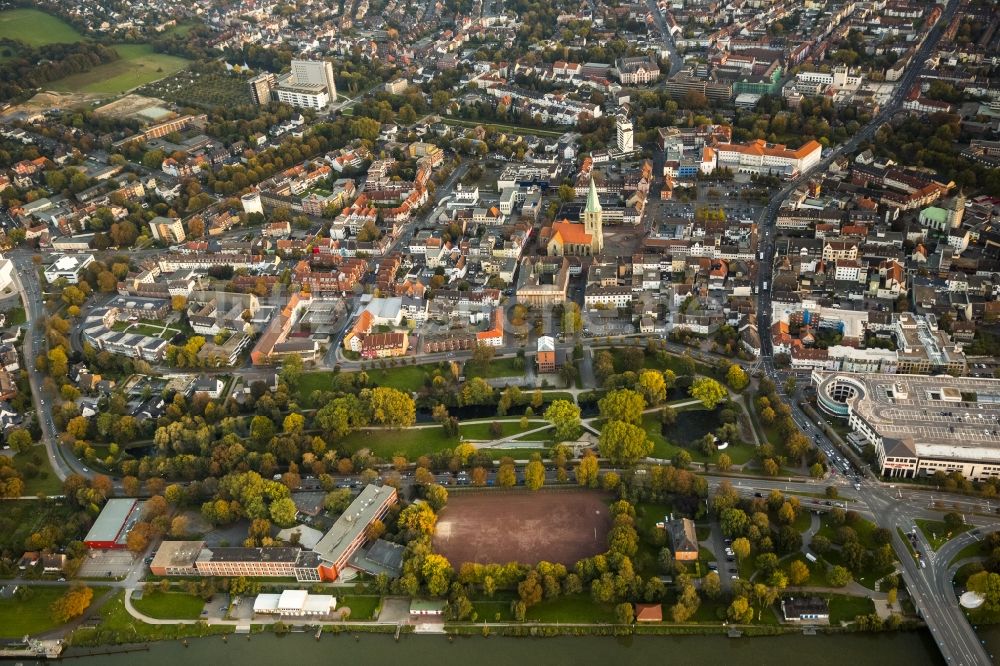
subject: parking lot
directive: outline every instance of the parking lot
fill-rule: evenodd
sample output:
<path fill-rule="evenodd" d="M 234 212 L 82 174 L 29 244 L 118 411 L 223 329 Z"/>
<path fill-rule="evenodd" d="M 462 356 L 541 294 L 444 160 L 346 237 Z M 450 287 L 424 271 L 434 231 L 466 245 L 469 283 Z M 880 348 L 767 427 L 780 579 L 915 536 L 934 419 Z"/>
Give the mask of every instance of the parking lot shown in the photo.
<path fill-rule="evenodd" d="M 91 550 L 81 565 L 77 575 L 82 578 L 122 578 L 127 575 L 134 561 L 131 553 L 127 551 L 107 550 Z"/>

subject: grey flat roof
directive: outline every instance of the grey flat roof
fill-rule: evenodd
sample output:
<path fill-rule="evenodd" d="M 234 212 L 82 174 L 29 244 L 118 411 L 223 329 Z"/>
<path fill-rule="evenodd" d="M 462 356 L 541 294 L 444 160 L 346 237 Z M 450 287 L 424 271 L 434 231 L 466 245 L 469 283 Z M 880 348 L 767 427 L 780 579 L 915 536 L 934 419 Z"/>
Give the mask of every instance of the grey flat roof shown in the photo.
<path fill-rule="evenodd" d="M 313 550 L 324 560 L 332 563 L 337 562 L 354 541 L 378 515 L 381 507 L 387 495 L 395 491 L 391 486 L 376 486 L 369 483 L 317 544 Z"/>
<path fill-rule="evenodd" d="M 864 386 L 865 395 L 848 399 L 851 409 L 885 439 L 912 440 L 918 456 L 991 461 L 1000 460 L 1000 380 L 980 377 L 954 377 L 947 375 L 866 374 L 842 372 L 816 371 L 816 375 L 822 377 L 817 390 L 824 390 L 827 384 L 836 382 L 840 376 Z M 975 402 L 962 399 L 975 395 Z"/>
<path fill-rule="evenodd" d="M 137 506 L 138 500 L 120 498 L 108 500 L 95 522 L 85 537 L 84 541 L 114 541 L 118 538 L 130 515 Z"/>

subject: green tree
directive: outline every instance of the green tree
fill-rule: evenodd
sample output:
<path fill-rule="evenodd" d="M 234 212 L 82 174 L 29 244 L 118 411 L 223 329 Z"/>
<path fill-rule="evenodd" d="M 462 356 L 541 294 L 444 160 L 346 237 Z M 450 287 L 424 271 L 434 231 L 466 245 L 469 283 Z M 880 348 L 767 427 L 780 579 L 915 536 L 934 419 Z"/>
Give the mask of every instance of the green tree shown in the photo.
<path fill-rule="evenodd" d="M 303 372 L 303 363 L 302 358 L 296 355 L 289 355 L 284 358 L 279 377 L 281 381 L 288 385 L 289 389 L 293 391 L 298 388 L 300 379 Z"/>
<path fill-rule="evenodd" d="M 68 358 L 64 349 L 57 346 L 50 350 L 47 355 L 47 366 L 49 374 L 53 377 L 57 378 L 61 378 L 66 376 L 68 372 Z"/>
<path fill-rule="evenodd" d="M 283 431 L 287 433 L 301 433 L 305 426 L 305 417 L 297 413 L 291 413 L 286 416 L 283 421 Z"/>
<path fill-rule="evenodd" d="M 726 382 L 734 391 L 741 391 L 749 384 L 749 376 L 743 368 L 737 364 L 732 364 L 728 369 L 726 375 Z"/>
<path fill-rule="evenodd" d="M 743 536 L 738 538 L 734 539 L 731 547 L 738 560 L 742 562 L 750 555 L 751 547 L 749 540 Z"/>
<path fill-rule="evenodd" d="M 444 596 L 448 591 L 454 572 L 449 562 L 443 555 L 432 553 L 425 556 L 421 569 L 428 591 L 433 596 Z"/>
<path fill-rule="evenodd" d="M 363 404 L 367 404 L 372 423 L 374 423 L 397 427 L 410 427 L 415 421 L 415 404 L 413 399 L 408 393 L 389 387 L 379 387 L 371 389 L 363 389 L 360 395 Z"/>
<path fill-rule="evenodd" d="M 700 377 L 694 380 L 689 390 L 689 395 L 702 403 L 705 408 L 712 409 L 727 397 L 727 392 L 724 386 L 715 380 L 707 377 Z"/>
<path fill-rule="evenodd" d="M 416 535 L 432 535 L 438 518 L 428 503 L 419 503 L 409 505 L 401 511 L 397 520 L 398 526 L 403 530 Z"/>
<path fill-rule="evenodd" d="M 736 623 L 748 623 L 752 620 L 753 614 L 748 599 L 742 595 L 734 598 L 727 610 L 727 616 L 730 621 Z"/>
<path fill-rule="evenodd" d="M 709 599 L 717 599 L 721 594 L 721 583 L 718 572 L 711 571 L 703 578 L 702 585 L 702 590 Z"/>
<path fill-rule="evenodd" d="M 643 410 L 646 406 L 646 401 L 640 393 L 629 389 L 619 389 L 611 391 L 604 397 L 598 403 L 601 416 L 608 421 L 619 421 L 637 425 L 641 423 Z"/>
<path fill-rule="evenodd" d="M 250 437 L 258 446 L 262 446 L 268 443 L 273 437 L 275 433 L 275 426 L 273 421 L 268 417 L 261 415 L 257 415 L 251 420 L 250 429 Z"/>
<path fill-rule="evenodd" d="M 949 512 L 944 515 L 944 523 L 950 531 L 954 531 L 965 525 L 962 517 L 959 513 L 953 512 Z"/>
<path fill-rule="evenodd" d="M 653 444 L 644 430 L 640 427 L 624 421 L 613 420 L 606 423 L 602 429 L 599 439 L 599 448 L 602 456 L 607 458 L 615 464 L 631 464 L 651 454 L 653 450 Z"/>
<path fill-rule="evenodd" d="M 597 457 L 588 451 L 581 460 L 575 470 L 575 474 L 578 485 L 587 487 L 596 488 L 598 484 L 599 470 L 599 463 Z"/>
<path fill-rule="evenodd" d="M 513 462 L 508 462 L 500 465 L 498 471 L 496 479 L 497 483 L 500 487 L 513 487 L 516 483 L 516 471 Z"/>
<path fill-rule="evenodd" d="M 656 405 L 662 402 L 666 397 L 667 386 L 662 373 L 654 370 L 647 369 L 640 372 L 636 385 L 636 389 L 642 394 L 648 404 Z"/>
<path fill-rule="evenodd" d="M 828 570 L 827 575 L 827 582 L 832 587 L 843 587 L 847 585 L 853 580 L 850 571 L 846 568 L 839 565 L 835 565 Z"/>
<path fill-rule="evenodd" d="M 297 514 L 297 510 L 293 500 L 287 497 L 278 499 L 271 503 L 269 511 L 271 520 L 277 525 L 281 527 L 290 527 L 295 524 Z"/>
<path fill-rule="evenodd" d="M 632 604 L 627 602 L 616 604 L 615 611 L 616 619 L 618 623 L 627 625 L 633 623 L 634 615 Z"/>
<path fill-rule="evenodd" d="M 89 607 L 93 598 L 93 590 L 85 585 L 74 585 L 51 604 L 50 609 L 51 618 L 60 625 L 84 614 Z"/>
<path fill-rule="evenodd" d="M 30 449 L 33 443 L 30 433 L 23 428 L 15 428 L 7 437 L 7 445 L 17 453 L 25 453 Z"/>
<path fill-rule="evenodd" d="M 525 469 L 525 486 L 532 490 L 537 490 L 543 486 L 545 479 L 545 469 L 543 464 L 537 460 L 530 461 Z"/>
<path fill-rule="evenodd" d="M 426 486 L 424 490 L 424 498 L 435 512 L 439 512 L 447 504 L 448 498 L 448 491 L 440 484 L 435 483 Z"/>
<path fill-rule="evenodd" d="M 555 440 L 570 440 L 576 438 L 580 425 L 580 407 L 566 400 L 554 400 L 546 411 L 544 417 L 555 427 Z"/>

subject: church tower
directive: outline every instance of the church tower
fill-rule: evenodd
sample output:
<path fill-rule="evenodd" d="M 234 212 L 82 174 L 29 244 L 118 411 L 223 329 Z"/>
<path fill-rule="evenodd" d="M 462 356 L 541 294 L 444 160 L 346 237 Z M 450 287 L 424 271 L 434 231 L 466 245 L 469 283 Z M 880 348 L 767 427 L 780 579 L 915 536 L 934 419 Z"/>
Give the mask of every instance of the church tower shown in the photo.
<path fill-rule="evenodd" d="M 589 190 L 587 198 L 586 206 L 583 213 L 583 220 L 585 227 L 585 232 L 591 235 L 591 255 L 597 255 L 603 252 L 603 225 L 602 210 L 593 177 L 591 177 Z"/>
<path fill-rule="evenodd" d="M 965 200 L 964 193 L 960 190 L 953 200 L 951 205 L 948 210 L 948 224 L 951 229 L 956 229 L 960 227 L 963 219 L 966 201 Z"/>

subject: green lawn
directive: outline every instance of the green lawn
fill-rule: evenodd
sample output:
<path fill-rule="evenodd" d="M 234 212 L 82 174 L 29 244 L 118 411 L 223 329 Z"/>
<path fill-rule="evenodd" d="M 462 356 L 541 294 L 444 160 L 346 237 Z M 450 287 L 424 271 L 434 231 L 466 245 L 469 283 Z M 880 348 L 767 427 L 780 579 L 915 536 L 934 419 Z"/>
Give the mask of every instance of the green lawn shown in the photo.
<path fill-rule="evenodd" d="M 949 563 L 949 566 L 964 559 L 975 557 L 982 557 L 986 555 L 984 554 L 982 542 L 977 541 L 967 545 L 958 552 Z"/>
<path fill-rule="evenodd" d="M 826 578 L 826 566 L 821 562 L 813 563 L 808 560 L 803 553 L 799 552 L 788 556 L 781 561 L 781 569 L 788 575 L 792 562 L 798 561 L 806 565 L 810 572 L 810 577 L 802 586 L 824 587 L 828 585 Z"/>
<path fill-rule="evenodd" d="M 554 432 L 554 428 L 548 428 L 548 429 L 534 433 L 524 435 L 515 438 L 515 441 L 547 441 L 553 438 Z"/>
<path fill-rule="evenodd" d="M 807 531 L 811 525 L 812 516 L 812 512 L 806 509 L 800 509 L 795 521 L 794 521 L 793 526 L 798 532 L 803 533 Z"/>
<path fill-rule="evenodd" d="M 347 452 L 355 452 L 363 448 L 368 448 L 377 456 L 388 458 L 398 453 L 405 455 L 408 459 L 413 460 L 422 455 L 436 452 L 457 446 L 460 442 L 459 438 L 447 437 L 442 427 L 437 425 L 427 428 L 413 428 L 401 430 L 359 430 L 344 438 L 338 448 L 342 448 Z"/>
<path fill-rule="evenodd" d="M 114 323 L 112 330 L 116 332 L 125 332 L 142 335 L 149 337 L 158 337 L 168 341 L 180 332 L 179 329 L 168 327 L 161 325 L 154 325 L 142 323 L 132 323 L 125 321 Z"/>
<path fill-rule="evenodd" d="M 12 9 L 0 12 L 0 37 L 22 41 L 32 46 L 36 46 L 54 43 L 72 43 L 82 40 L 83 36 L 70 25 L 57 17 L 35 9 Z"/>
<path fill-rule="evenodd" d="M 830 620 L 831 625 L 837 626 L 842 621 L 852 622 L 856 616 L 873 613 L 875 609 L 872 600 L 866 597 L 859 597 L 840 595 L 831 595 L 829 598 Z"/>
<path fill-rule="evenodd" d="M 651 412 L 643 415 L 642 426 L 654 445 L 652 457 L 656 458 L 671 459 L 681 450 L 685 450 L 690 454 L 692 461 L 700 463 L 713 463 L 717 461 L 720 454 L 724 453 L 728 455 L 733 464 L 744 464 L 750 461 L 754 455 L 750 445 L 730 443 L 727 448 L 711 456 L 706 456 L 699 448 L 682 446 L 677 442 L 670 441 L 661 432 L 660 412 Z M 678 437 L 688 438 L 680 433 L 689 430 L 698 430 L 700 436 L 712 430 L 707 423 L 713 415 L 702 409 L 678 410 L 678 423 L 671 430 L 678 433 Z M 695 421 L 702 423 L 704 427 L 694 425 Z M 685 423 L 691 420 L 691 424 Z"/>
<path fill-rule="evenodd" d="M 190 23 L 180 23 L 167 29 L 162 33 L 165 35 L 177 35 L 184 36 L 199 24 L 196 22 L 192 22 Z"/>
<path fill-rule="evenodd" d="M 25 484 L 23 492 L 24 496 L 35 495 L 42 493 L 49 495 L 62 494 L 62 484 L 52 468 L 46 451 L 43 446 L 35 446 L 28 452 L 15 455 L 12 460 L 15 466 L 21 473 Z"/>
<path fill-rule="evenodd" d="M 138 611 L 150 617 L 161 619 L 198 619 L 205 604 L 204 600 L 197 596 L 178 592 L 170 592 L 164 593 L 156 591 L 144 593 L 141 599 L 133 599 L 133 604 Z"/>
<path fill-rule="evenodd" d="M 381 597 L 377 596 L 352 596 L 338 597 L 337 602 L 338 608 L 348 607 L 351 609 L 350 620 L 365 620 L 372 619 L 376 610 L 380 604 Z"/>
<path fill-rule="evenodd" d="M 21 638 L 26 635 L 32 635 L 55 627 L 59 624 L 52 620 L 50 614 L 50 605 L 65 592 L 65 588 L 59 587 L 31 587 L 30 598 L 22 602 L 15 599 L 0 599 L 0 636 L 7 638 Z"/>
<path fill-rule="evenodd" d="M 635 503 L 636 515 L 636 526 L 641 535 L 646 535 L 651 533 L 656 527 L 656 523 L 664 521 L 667 516 L 674 510 L 673 506 L 669 504 L 644 502 Z"/>
<path fill-rule="evenodd" d="M 473 363 L 472 360 L 466 363 L 463 369 L 467 380 L 474 377 L 493 378 L 519 376 L 523 376 L 524 372 L 525 360 L 514 357 L 509 358 L 495 359 L 486 364 Z"/>
<path fill-rule="evenodd" d="M 421 389 L 433 370 L 437 369 L 437 365 L 406 365 L 397 367 L 390 367 L 385 369 L 377 368 L 368 369 L 364 371 L 368 378 L 368 385 L 395 388 L 402 391 L 413 392 Z M 328 391 L 332 390 L 335 373 L 328 371 L 304 372 L 299 380 L 298 396 L 300 405 L 309 404 L 310 397 L 314 391 Z"/>
<path fill-rule="evenodd" d="M 916 519 L 915 522 L 935 551 L 952 538 L 971 528 L 971 525 L 964 524 L 952 530 L 942 521 L 934 521 L 923 519 Z"/>
<path fill-rule="evenodd" d="M 544 458 L 547 457 L 548 449 L 544 448 L 492 448 L 486 450 L 494 460 L 499 460 L 505 457 L 509 457 L 515 460 L 530 460 L 533 455 L 538 454 Z M 567 468 L 570 480 L 573 478 L 568 466 Z"/>
<path fill-rule="evenodd" d="M 511 611 L 510 605 L 510 601 L 498 600 L 485 600 L 481 601 L 474 601 L 473 604 L 475 615 L 475 621 L 487 621 L 491 622 L 498 621 L 512 621 L 514 617 Z"/>
<path fill-rule="evenodd" d="M 26 312 L 24 307 L 15 307 L 5 312 L 6 318 L 6 325 L 9 326 L 18 325 L 26 323 Z"/>
<path fill-rule="evenodd" d="M 526 614 L 526 620 L 531 621 L 572 623 L 615 622 L 615 615 L 612 607 L 595 603 L 588 594 L 564 596 L 537 604 L 528 610 Z"/>
<path fill-rule="evenodd" d="M 490 432 L 491 423 L 476 423 L 472 424 L 465 424 L 460 426 L 461 436 L 464 439 L 479 440 L 491 440 L 495 438 Z M 500 438 L 508 437 L 522 433 L 545 425 L 548 422 L 536 420 L 529 421 L 528 428 L 522 429 L 520 425 L 520 420 L 512 420 L 503 421 L 498 420 L 501 426 L 502 431 Z M 541 433 L 534 435 L 531 437 L 539 437 Z"/>
<path fill-rule="evenodd" d="M 850 526 L 858 536 L 858 543 L 870 550 L 875 548 L 874 532 L 877 528 L 876 523 L 860 518 Z M 871 565 L 867 565 L 859 571 L 851 573 L 856 581 L 871 590 L 875 589 L 875 582 L 887 574 L 892 573 L 892 566 L 883 570 L 874 569 Z M 828 514 L 823 519 L 823 525 L 817 533 L 826 537 L 832 541 L 837 528 L 830 524 Z M 828 564 L 835 565 L 844 563 L 839 551 L 832 550 L 822 557 Z M 903 541 L 907 540 L 904 536 Z"/>
<path fill-rule="evenodd" d="M 113 47 L 118 53 L 121 59 L 94 68 L 89 71 L 75 74 L 52 83 L 51 88 L 59 91 L 119 94 L 170 75 L 186 67 L 190 61 L 183 58 L 171 55 L 155 53 L 149 44 L 120 44 Z"/>
<path fill-rule="evenodd" d="M 235 627 L 230 626 L 211 626 L 201 623 L 191 624 L 150 625 L 138 621 L 129 614 L 124 606 L 124 591 L 120 591 L 101 608 L 99 624 L 95 627 L 82 627 L 74 631 L 69 638 L 69 645 L 86 646 L 132 643 L 156 640 L 162 640 L 232 633 Z"/>

